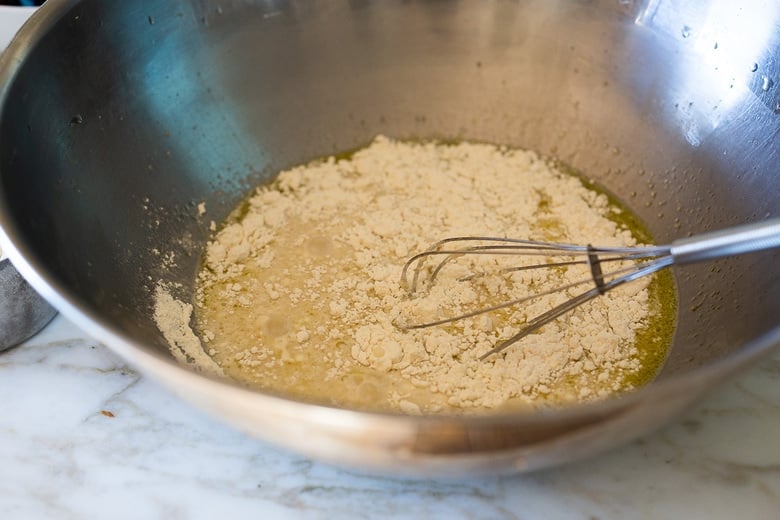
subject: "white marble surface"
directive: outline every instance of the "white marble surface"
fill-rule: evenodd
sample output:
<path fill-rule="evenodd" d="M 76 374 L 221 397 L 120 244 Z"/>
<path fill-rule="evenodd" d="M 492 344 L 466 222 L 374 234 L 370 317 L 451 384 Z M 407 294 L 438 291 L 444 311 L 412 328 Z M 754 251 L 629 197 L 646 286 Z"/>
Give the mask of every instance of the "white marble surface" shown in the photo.
<path fill-rule="evenodd" d="M 27 344 L 0 355 L 0 519 L 59 518 L 212 518 L 219 515 L 232 518 L 497 518 L 540 519 L 679 518 L 780 518 L 780 352 L 723 389 L 681 420 L 650 436 L 591 460 L 535 474 L 444 482 L 386 478 L 357 475 L 291 455 L 248 438 L 184 404 L 153 383 L 137 375 L 108 350 L 87 337 L 61 316 Z"/>
<path fill-rule="evenodd" d="M 525 475 L 444 482 L 371 477 L 353 474 L 291 455 L 248 438 L 189 407 L 126 367 L 115 355 L 86 336 L 60 316 L 44 332 L 14 350 L 0 354 L 0 519 L 178 518 L 460 518 L 575 519 L 642 518 L 771 519 L 780 517 L 780 352 L 724 388 L 679 421 L 654 434 L 597 458 L 554 470 Z M 29 11 L 0 8 L 0 45 L 4 45 Z"/>

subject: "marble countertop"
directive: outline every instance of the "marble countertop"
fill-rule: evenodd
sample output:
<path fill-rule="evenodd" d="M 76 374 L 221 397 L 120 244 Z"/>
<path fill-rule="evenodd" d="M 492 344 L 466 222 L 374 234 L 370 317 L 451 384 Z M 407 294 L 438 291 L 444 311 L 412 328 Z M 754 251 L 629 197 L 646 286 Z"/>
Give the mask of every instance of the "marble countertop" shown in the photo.
<path fill-rule="evenodd" d="M 0 355 L 0 519 L 163 518 L 356 518 L 573 519 L 646 518 L 767 519 L 780 517 L 780 352 L 726 386 L 680 420 L 658 432 L 596 458 L 560 468 L 524 475 L 444 481 L 432 481 L 359 475 L 311 461 L 250 439 L 187 405 L 127 367 L 121 359 L 87 336 L 60 316 L 40 334 L 19 347 Z"/>
<path fill-rule="evenodd" d="M 658 432 L 596 458 L 560 468 L 524 475 L 444 481 L 429 481 L 359 475 L 311 461 L 253 440 L 191 408 L 126 366 L 122 360 L 59 316 L 40 334 L 21 346 L 0 355 L 0 519 L 178 518 L 450 518 L 483 519 L 734 518 L 767 519 L 780 517 L 780 351 L 726 386 L 681 419 Z M 0 8 L 0 48 L 29 14 L 26 9 Z"/>

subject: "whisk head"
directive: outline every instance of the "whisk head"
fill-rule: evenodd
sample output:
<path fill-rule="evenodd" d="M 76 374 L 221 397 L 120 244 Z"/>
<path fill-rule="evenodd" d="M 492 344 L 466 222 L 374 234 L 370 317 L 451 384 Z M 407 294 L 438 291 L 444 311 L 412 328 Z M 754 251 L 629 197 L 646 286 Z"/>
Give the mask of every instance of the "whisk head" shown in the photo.
<path fill-rule="evenodd" d="M 549 289 L 545 289 L 467 312 L 424 322 L 402 325 L 405 330 L 419 329 L 447 324 L 499 310 L 526 304 L 543 297 L 585 286 L 591 287 L 522 324 L 516 333 L 480 357 L 480 361 L 501 352 L 524 337 L 586 302 L 619 286 L 656 272 L 672 264 L 673 260 L 669 246 L 613 247 L 599 247 L 485 236 L 460 236 L 443 239 L 428 249 L 409 258 L 402 271 L 402 282 L 412 298 L 432 288 L 445 269 L 452 267 L 457 259 L 473 257 L 512 257 L 512 265 L 507 266 L 505 262 L 495 262 L 493 271 L 482 269 L 459 275 L 456 281 L 465 283 L 496 274 L 508 276 L 524 271 L 568 269 L 577 266 L 587 271 L 586 276 Z M 610 264 L 615 268 L 606 269 Z"/>

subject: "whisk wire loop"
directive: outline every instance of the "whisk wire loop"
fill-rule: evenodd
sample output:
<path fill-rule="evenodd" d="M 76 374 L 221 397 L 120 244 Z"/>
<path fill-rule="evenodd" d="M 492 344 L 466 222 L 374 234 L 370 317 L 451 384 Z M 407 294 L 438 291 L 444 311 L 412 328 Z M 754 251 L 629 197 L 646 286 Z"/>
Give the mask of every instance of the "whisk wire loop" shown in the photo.
<path fill-rule="evenodd" d="M 435 257 L 441 257 L 438 263 L 430 267 L 426 287 L 432 287 L 441 272 L 455 259 L 469 255 L 521 255 L 546 258 L 547 261 L 503 268 L 497 272 L 504 274 L 521 271 L 583 265 L 589 268 L 590 276 L 559 286 L 490 306 L 457 315 L 420 323 L 399 325 L 405 330 L 419 329 L 448 324 L 487 313 L 516 306 L 587 284 L 594 284 L 593 288 L 574 297 L 525 323 L 517 334 L 501 342 L 478 359 L 483 360 L 504 350 L 521 339 L 575 308 L 617 286 L 664 267 L 671 262 L 666 246 L 629 247 L 599 247 L 485 236 L 462 236 L 448 238 L 438 242 L 430 248 L 411 257 L 404 266 L 402 272 L 402 282 L 412 297 L 422 290 L 423 271 L 428 260 Z M 608 263 L 634 261 L 629 265 L 605 272 L 602 266 Z M 461 277 L 457 281 L 469 281 L 490 273 L 479 272 Z M 670 262 L 662 261 L 636 263 L 636 261 L 657 259 L 660 255 L 666 255 Z M 549 261 L 553 257 L 569 257 L 558 261 Z M 477 244 L 458 247 L 456 243 Z"/>

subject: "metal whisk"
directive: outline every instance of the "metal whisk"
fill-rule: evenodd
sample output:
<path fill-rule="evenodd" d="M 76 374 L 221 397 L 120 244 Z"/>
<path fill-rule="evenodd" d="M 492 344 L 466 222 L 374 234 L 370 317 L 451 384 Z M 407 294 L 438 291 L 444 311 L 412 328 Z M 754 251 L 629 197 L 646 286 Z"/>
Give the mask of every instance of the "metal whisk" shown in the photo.
<path fill-rule="evenodd" d="M 440 273 L 452 260 L 465 255 L 524 255 L 542 257 L 565 257 L 560 261 L 547 261 L 503 269 L 503 273 L 536 269 L 546 269 L 585 264 L 590 270 L 590 277 L 545 291 L 444 319 L 403 326 L 407 330 L 425 328 L 449 323 L 497 310 L 519 305 L 541 297 L 587 284 L 594 284 L 592 288 L 530 320 L 513 336 L 501 342 L 481 357 L 480 361 L 501 352 L 524 337 L 584 303 L 617 287 L 656 272 L 669 266 L 694 263 L 780 247 L 780 217 L 761 222 L 739 226 L 674 241 L 668 245 L 639 247 L 599 247 L 484 236 L 468 236 L 445 238 L 425 251 L 412 256 L 405 264 L 402 273 L 402 282 L 412 296 L 421 289 L 424 264 L 432 257 L 444 257 L 428 272 L 427 285 L 432 285 Z M 601 268 L 606 264 L 620 262 L 624 265 L 610 271 Z M 478 273 L 459 278 L 467 282 L 484 274 Z"/>

